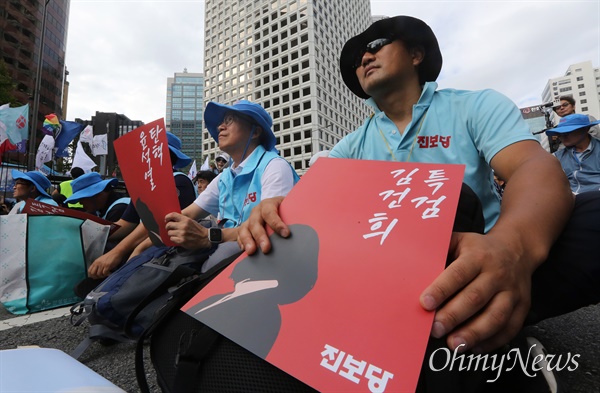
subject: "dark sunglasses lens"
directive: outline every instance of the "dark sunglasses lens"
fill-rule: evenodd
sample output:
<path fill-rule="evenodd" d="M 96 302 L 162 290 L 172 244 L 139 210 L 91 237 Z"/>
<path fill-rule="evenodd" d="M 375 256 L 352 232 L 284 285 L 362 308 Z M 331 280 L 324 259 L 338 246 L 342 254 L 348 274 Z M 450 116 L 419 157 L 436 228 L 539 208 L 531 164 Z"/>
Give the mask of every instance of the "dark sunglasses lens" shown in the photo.
<path fill-rule="evenodd" d="M 387 38 L 380 38 L 369 43 L 366 47 L 366 51 L 373 54 L 379 51 L 382 47 L 391 43 L 391 40 Z"/>
<path fill-rule="evenodd" d="M 363 56 L 367 52 L 374 54 L 378 52 L 383 46 L 390 44 L 392 40 L 388 38 L 381 38 L 370 42 L 358 53 L 355 62 L 355 68 L 359 68 L 361 65 Z"/>

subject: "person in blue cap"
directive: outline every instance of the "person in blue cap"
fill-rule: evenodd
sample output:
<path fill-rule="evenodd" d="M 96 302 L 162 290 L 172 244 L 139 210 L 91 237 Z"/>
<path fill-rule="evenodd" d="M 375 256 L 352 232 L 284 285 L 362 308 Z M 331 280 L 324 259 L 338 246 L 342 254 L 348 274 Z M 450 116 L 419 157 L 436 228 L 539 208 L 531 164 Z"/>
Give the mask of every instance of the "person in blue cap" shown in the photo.
<path fill-rule="evenodd" d="M 56 206 L 57 204 L 48 193 L 47 190 L 51 187 L 51 183 L 43 173 L 38 171 L 21 172 L 13 169 L 11 173 L 15 183 L 13 187 L 13 197 L 18 201 L 8 214 L 12 214 L 21 213 L 27 199 L 31 198 L 41 202 Z"/>
<path fill-rule="evenodd" d="M 203 266 L 204 271 L 222 259 L 240 250 L 237 244 L 237 227 L 248 218 L 251 210 L 264 198 L 287 195 L 299 178 L 288 162 L 278 155 L 275 149 L 276 139 L 272 129 L 272 118 L 260 105 L 246 100 L 242 100 L 230 105 L 209 102 L 204 111 L 205 126 L 222 151 L 228 154 L 231 159 L 229 167 L 225 168 L 197 199 L 180 213 L 169 213 L 165 218 L 167 231 L 171 241 L 188 249 L 208 248 L 215 244 L 219 244 L 218 249 Z M 208 229 L 195 221 L 206 217 L 210 214 L 218 218 L 219 224 Z M 134 254 L 150 244 L 147 240 Z"/>
<path fill-rule="evenodd" d="M 570 114 L 560 119 L 559 123 L 556 127 L 545 131 L 548 137 L 557 136 L 565 148 L 552 153 L 559 161 L 569 180 L 572 192 L 575 194 L 591 191 L 600 191 L 600 140 L 593 138 L 590 132 L 590 128 L 595 125 L 600 123 L 600 121 L 591 122 L 587 115 L 579 114 Z"/>
<path fill-rule="evenodd" d="M 118 222 L 130 201 L 130 198 L 123 197 L 113 189 L 118 183 L 118 179 L 115 178 L 103 179 L 99 173 L 95 172 L 91 172 L 83 175 L 72 181 L 71 186 L 74 193 L 64 201 L 67 203 L 73 203 L 80 202 L 86 212 L 93 214 L 112 222 Z"/>

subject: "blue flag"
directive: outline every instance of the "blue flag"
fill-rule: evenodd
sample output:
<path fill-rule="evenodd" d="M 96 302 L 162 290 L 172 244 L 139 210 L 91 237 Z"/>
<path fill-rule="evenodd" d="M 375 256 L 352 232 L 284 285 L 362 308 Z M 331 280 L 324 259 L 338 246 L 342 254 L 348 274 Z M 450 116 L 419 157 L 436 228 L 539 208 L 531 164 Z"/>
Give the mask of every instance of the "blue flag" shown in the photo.
<path fill-rule="evenodd" d="M 67 147 L 70 142 L 84 129 L 84 125 L 76 122 L 60 120 L 61 127 L 59 133 L 55 137 L 55 147 L 57 151 L 55 155 L 57 157 L 66 157 L 69 155 L 67 151 Z"/>
<path fill-rule="evenodd" d="M 17 144 L 23 140 L 29 138 L 29 125 L 28 121 L 29 115 L 29 103 L 23 106 L 14 108 L 7 108 L 0 110 L 0 129 L 5 129 L 6 135 L 12 144 Z"/>

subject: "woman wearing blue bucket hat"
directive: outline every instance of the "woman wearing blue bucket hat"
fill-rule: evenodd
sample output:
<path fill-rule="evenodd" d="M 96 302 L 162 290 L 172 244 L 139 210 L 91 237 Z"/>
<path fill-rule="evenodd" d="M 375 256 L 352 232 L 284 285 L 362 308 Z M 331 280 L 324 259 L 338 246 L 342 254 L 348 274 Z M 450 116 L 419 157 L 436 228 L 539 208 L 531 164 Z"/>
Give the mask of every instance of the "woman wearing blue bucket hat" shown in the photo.
<path fill-rule="evenodd" d="M 275 149 L 276 140 L 272 130 L 272 118 L 260 105 L 246 100 L 242 100 L 230 105 L 209 102 L 204 112 L 205 125 L 221 150 L 231 156 L 230 166 L 225 169 L 190 206 L 183 210 L 182 214 L 172 212 L 165 217 L 167 230 L 171 241 L 186 248 L 192 249 L 209 248 L 212 244 L 221 243 L 216 251 L 203 266 L 204 271 L 220 260 L 238 251 L 237 238 L 237 227 L 247 219 L 253 207 L 264 198 L 287 195 L 299 178 L 287 161 L 280 157 Z M 219 218 L 219 225 L 211 228 L 206 228 L 195 221 L 210 214 Z M 144 246 L 150 245 L 147 240 Z M 144 248 L 140 247 L 136 253 Z"/>
<path fill-rule="evenodd" d="M 57 204 L 46 191 L 51 187 L 51 183 L 43 173 L 38 171 L 21 172 L 13 169 L 11 173 L 14 181 L 13 192 L 13 197 L 18 201 L 8 214 L 22 213 L 21 212 L 25 204 L 26 199 L 31 198 L 41 202 L 56 206 Z"/>

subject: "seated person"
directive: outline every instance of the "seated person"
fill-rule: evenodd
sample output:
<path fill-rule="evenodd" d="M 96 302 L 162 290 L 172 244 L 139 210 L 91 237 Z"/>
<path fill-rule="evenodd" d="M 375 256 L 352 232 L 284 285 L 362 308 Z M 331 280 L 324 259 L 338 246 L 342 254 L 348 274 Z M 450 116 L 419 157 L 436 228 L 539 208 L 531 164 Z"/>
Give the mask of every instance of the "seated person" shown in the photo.
<path fill-rule="evenodd" d="M 198 196 L 205 191 L 207 187 L 217 175 L 213 171 L 207 170 L 200 170 L 196 175 L 192 181 L 196 184 Z"/>
<path fill-rule="evenodd" d="M 83 206 L 79 203 L 64 204 L 64 202 L 67 198 L 71 196 L 73 192 L 72 189 L 71 184 L 74 179 L 76 179 L 85 173 L 83 169 L 79 167 L 74 167 L 70 170 L 71 180 L 64 181 L 59 184 L 52 194 L 53 199 L 62 206 L 73 208 L 79 210 L 83 210 Z"/>
<path fill-rule="evenodd" d="M 41 202 L 55 206 L 59 206 L 46 191 L 51 187 L 51 183 L 42 172 L 36 171 L 23 172 L 13 169 L 11 173 L 15 183 L 13 189 L 13 197 L 18 200 L 8 214 L 14 214 L 21 213 L 27 199 L 31 198 Z"/>
<path fill-rule="evenodd" d="M 214 171 L 216 175 L 217 174 L 222 173 L 225 168 L 226 168 L 228 163 L 230 160 L 230 158 L 228 154 L 224 152 L 221 152 L 216 156 L 215 161 L 215 167 Z"/>
<path fill-rule="evenodd" d="M 559 161 L 569 180 L 572 192 L 576 194 L 589 191 L 596 191 L 600 190 L 600 141 L 592 136 L 589 131 L 592 126 L 600 123 L 600 121 L 590 122 L 589 117 L 581 114 L 572 114 L 561 118 L 559 124 L 554 128 L 547 130 L 546 133 L 549 137 L 557 136 L 565 148 L 557 151 L 553 154 Z"/>
<path fill-rule="evenodd" d="M 299 178 L 288 162 L 279 156 L 274 148 L 276 140 L 272 130 L 272 117 L 259 105 L 242 99 L 231 106 L 211 102 L 205 107 L 204 118 L 206 127 L 221 149 L 231 157 L 232 161 L 230 166 L 224 169 L 199 197 L 181 213 L 173 212 L 165 216 L 166 226 L 170 240 L 179 245 L 189 249 L 207 248 L 216 243 L 222 243 L 203 266 L 203 272 L 222 259 L 240 251 L 236 241 L 238 226 L 247 219 L 251 211 L 262 199 L 287 195 Z M 219 226 L 207 229 L 196 221 L 210 214 L 220 218 Z"/>
<path fill-rule="evenodd" d="M 106 277 L 128 258 L 131 253 L 148 235 L 146 228 L 140 222 L 140 218 L 132 201 L 130 203 L 117 224 L 121 226 L 109 239 L 113 246 L 109 251 L 95 260 L 90 266 L 88 270 L 89 277 L 100 281 L 96 282 L 96 285 L 90 284 L 90 290 L 98 284 L 102 279 Z M 180 206 L 183 209 L 188 206 L 195 200 L 196 196 L 193 183 L 186 174 L 176 170 L 182 168 L 190 164 L 191 158 L 181 152 L 181 141 L 178 137 L 171 133 L 167 132 L 168 145 L 170 153 L 170 157 L 174 173 L 174 178 Z"/>
<path fill-rule="evenodd" d="M 123 197 L 113 189 L 118 182 L 117 178 L 111 178 L 103 180 L 100 174 L 96 172 L 92 172 L 83 175 L 72 181 L 71 185 L 74 193 L 64 202 L 69 203 L 73 203 L 80 202 L 83 206 L 84 211 L 95 215 L 112 222 L 117 222 L 122 216 L 131 198 Z"/>
<path fill-rule="evenodd" d="M 588 227 L 596 228 L 600 206 L 594 198 L 599 193 L 582 193 L 574 199 L 560 165 L 534 140 L 518 109 L 510 100 L 491 90 L 476 92 L 447 89 L 438 90 L 435 81 L 441 69 L 442 57 L 434 32 L 423 22 L 413 17 L 397 16 L 375 22 L 364 32 L 350 39 L 343 47 L 340 59 L 341 72 L 345 83 L 354 94 L 367 100 L 374 112 L 360 128 L 344 137 L 331 151 L 329 157 L 397 161 L 452 163 L 466 165 L 464 181 L 474 190 L 482 204 L 486 227 L 485 234 L 453 232 L 447 267 L 422 293 L 418 300 L 423 309 L 435 312 L 431 336 L 443 340 L 451 350 L 489 352 L 507 344 L 516 336 L 526 321 L 530 324 L 598 302 L 600 298 L 600 283 L 597 266 L 598 242 L 591 239 L 599 232 L 581 230 Z M 283 197 L 262 200 L 238 230 L 240 244 L 249 255 L 259 250 L 270 252 L 270 242 L 264 227 L 265 223 L 281 236 L 288 237 L 291 231 L 277 214 Z M 500 210 L 500 201 L 493 189 L 492 169 L 507 183 Z M 441 132 L 449 145 L 432 148 L 415 142 L 418 138 L 438 138 Z"/>

